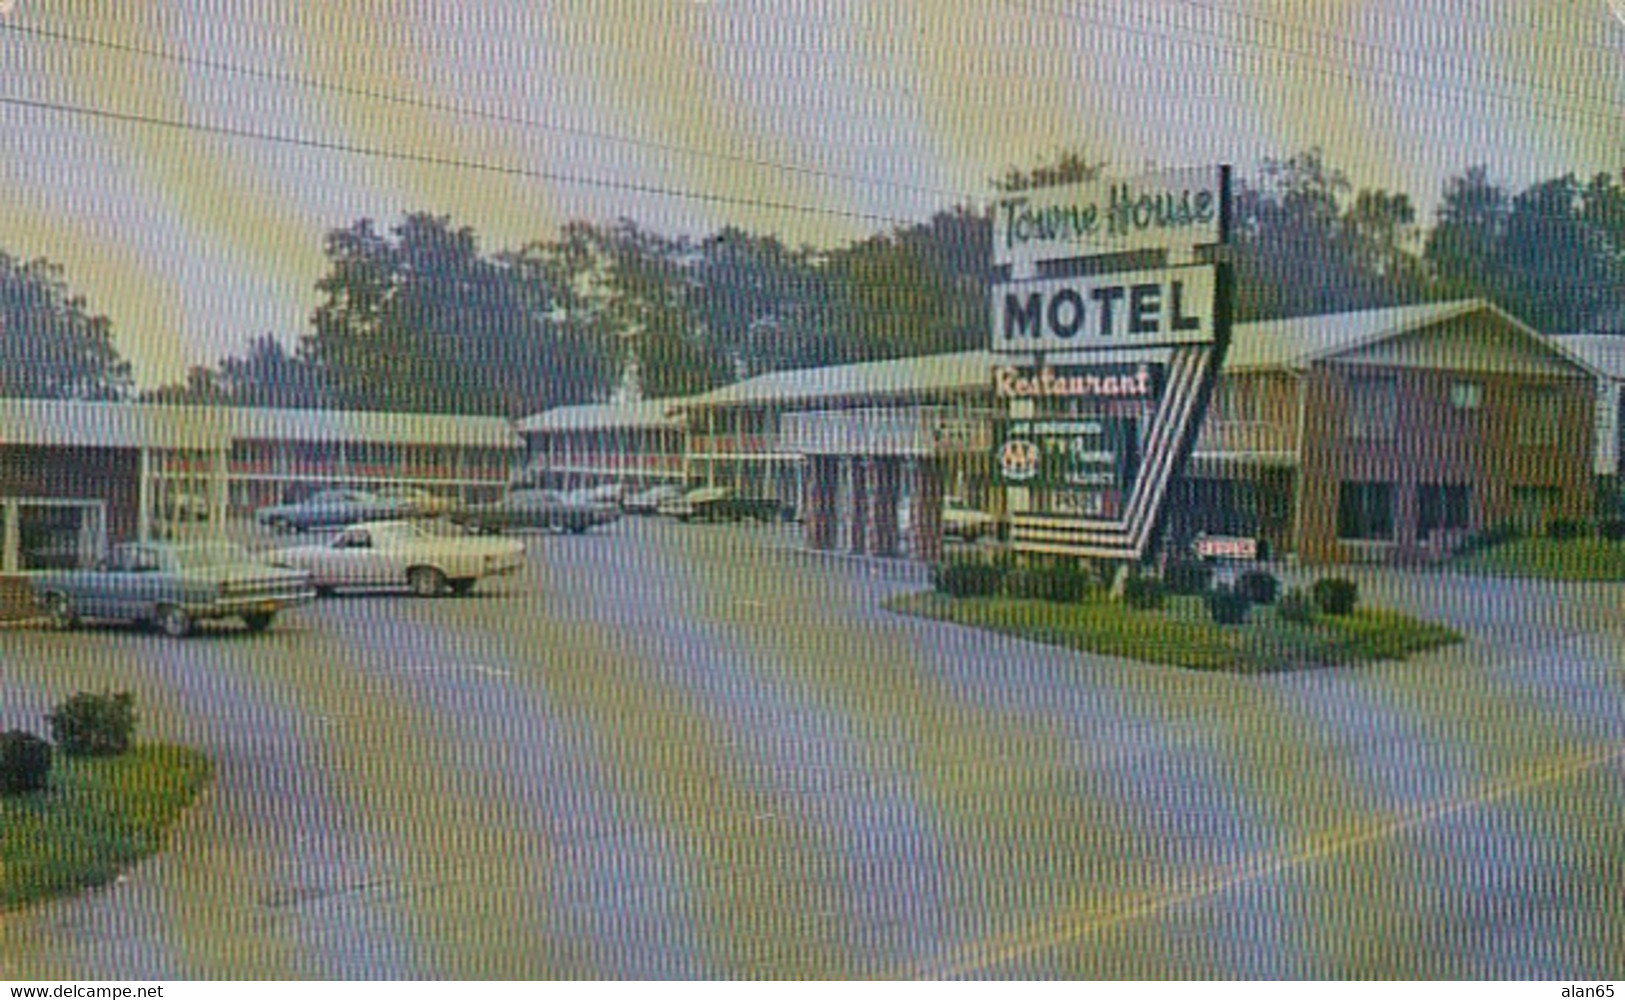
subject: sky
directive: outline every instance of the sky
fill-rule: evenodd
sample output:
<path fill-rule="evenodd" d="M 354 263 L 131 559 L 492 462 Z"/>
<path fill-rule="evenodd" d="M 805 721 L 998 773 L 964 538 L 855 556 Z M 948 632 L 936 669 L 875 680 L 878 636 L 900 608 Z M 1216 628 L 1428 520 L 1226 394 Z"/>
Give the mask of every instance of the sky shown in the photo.
<path fill-rule="evenodd" d="M 1226 162 L 1246 177 L 1264 160 L 1317 147 L 1357 185 L 1409 192 L 1429 221 L 1446 180 L 1479 163 L 1510 190 L 1550 176 L 1625 171 L 1625 20 L 1604 0 L 473 0 L 454 3 L 395 0 L 0 0 L 0 251 L 59 262 L 92 311 L 111 317 L 117 343 L 143 389 L 176 380 L 269 332 L 291 345 L 309 330 L 326 233 L 367 217 L 387 229 L 409 212 L 430 211 L 474 228 L 488 252 L 552 238 L 566 221 L 628 219 L 666 234 L 699 236 L 731 224 L 796 245 L 834 246 L 991 196 L 990 179 L 1079 148 L 1117 173 Z"/>

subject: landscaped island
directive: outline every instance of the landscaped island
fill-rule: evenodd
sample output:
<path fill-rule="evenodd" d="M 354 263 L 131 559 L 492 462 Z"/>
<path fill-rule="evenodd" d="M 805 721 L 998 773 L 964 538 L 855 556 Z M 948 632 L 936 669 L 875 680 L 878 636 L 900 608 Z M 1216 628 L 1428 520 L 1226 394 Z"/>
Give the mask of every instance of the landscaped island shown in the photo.
<path fill-rule="evenodd" d="M 0 735 L 0 911 L 109 882 L 122 870 L 160 849 L 171 826 L 209 783 L 213 766 L 205 755 L 187 748 L 165 745 L 130 746 L 129 737 L 135 720 L 128 695 L 80 695 L 61 705 L 51 718 L 55 747 L 34 735 L 17 730 Z"/>
<path fill-rule="evenodd" d="M 1209 589 L 1204 579 L 1192 594 L 1170 594 L 1158 580 L 1131 580 L 1124 599 L 1114 599 L 1101 587 L 1089 585 L 1076 570 L 1017 570 L 987 573 L 967 589 L 951 581 L 953 573 L 937 573 L 938 590 L 893 598 L 886 604 L 890 610 L 976 627 L 1039 642 L 1095 653 L 1196 669 L 1257 673 L 1376 660 L 1396 659 L 1461 641 L 1461 636 L 1449 628 L 1388 610 L 1356 608 L 1353 585 L 1339 580 L 1335 586 L 1275 598 L 1273 578 L 1247 595 L 1245 587 Z"/>

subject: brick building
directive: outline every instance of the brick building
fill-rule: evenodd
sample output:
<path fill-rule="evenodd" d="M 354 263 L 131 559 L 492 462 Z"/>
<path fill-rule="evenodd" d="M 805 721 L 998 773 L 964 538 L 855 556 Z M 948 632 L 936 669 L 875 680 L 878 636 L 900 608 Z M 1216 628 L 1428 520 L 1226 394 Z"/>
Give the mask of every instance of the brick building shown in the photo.
<path fill-rule="evenodd" d="M 112 540 L 206 532 L 229 516 L 332 486 L 412 485 L 468 501 L 497 496 L 507 481 L 522 442 L 505 420 L 496 418 L 361 412 L 198 407 L 56 400 L 0 399 L 0 573 L 80 565 L 92 560 Z"/>
<path fill-rule="evenodd" d="M 1307 562 L 1414 561 L 1440 557 L 1467 534 L 1506 523 L 1537 530 L 1554 519 L 1591 517 L 1594 419 L 1599 372 L 1578 355 L 1482 300 L 1472 300 L 1239 324 L 1185 478 L 1169 502 L 1168 533 L 1177 542 L 1198 532 L 1255 535 Z M 991 486 L 987 455 L 995 413 L 990 352 L 973 352 L 771 373 L 687 399 L 657 404 L 680 419 L 686 480 L 692 485 L 722 485 L 796 506 L 813 547 L 931 559 L 940 551 L 936 518 L 946 494 L 1002 514 L 1003 496 Z"/>

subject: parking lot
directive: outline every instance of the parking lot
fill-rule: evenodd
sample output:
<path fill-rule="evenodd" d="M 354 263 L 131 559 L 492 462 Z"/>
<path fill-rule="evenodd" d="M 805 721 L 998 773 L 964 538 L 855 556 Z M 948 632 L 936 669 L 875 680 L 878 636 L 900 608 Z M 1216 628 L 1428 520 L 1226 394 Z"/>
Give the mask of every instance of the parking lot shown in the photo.
<path fill-rule="evenodd" d="M 52 703 L 80 688 L 134 690 L 147 738 L 199 745 L 217 758 L 217 783 L 175 833 L 173 847 L 108 888 L 0 918 L 0 978 L 911 976 L 1587 978 L 1616 974 L 1625 945 L 1625 833 L 1618 822 L 1625 734 L 1625 588 L 1371 575 L 1366 588 L 1468 630 L 1466 644 L 1408 662 L 1245 679 L 1092 657 L 886 613 L 879 601 L 918 582 L 860 560 L 816 560 L 795 551 L 793 527 L 628 520 L 581 536 L 528 535 L 528 567 L 458 598 L 349 594 L 292 610 L 261 636 L 222 626 L 181 642 L 130 629 L 0 631 L 0 728 L 36 727 Z"/>

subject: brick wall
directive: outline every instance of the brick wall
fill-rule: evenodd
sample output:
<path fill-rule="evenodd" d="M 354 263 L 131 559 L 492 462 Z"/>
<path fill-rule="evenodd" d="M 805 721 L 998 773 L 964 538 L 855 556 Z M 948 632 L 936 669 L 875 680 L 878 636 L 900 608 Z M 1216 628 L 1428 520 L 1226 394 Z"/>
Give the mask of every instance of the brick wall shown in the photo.
<path fill-rule="evenodd" d="M 32 592 L 25 577 L 13 575 L 0 575 L 0 622 L 12 621 L 33 616 L 34 611 Z"/>

